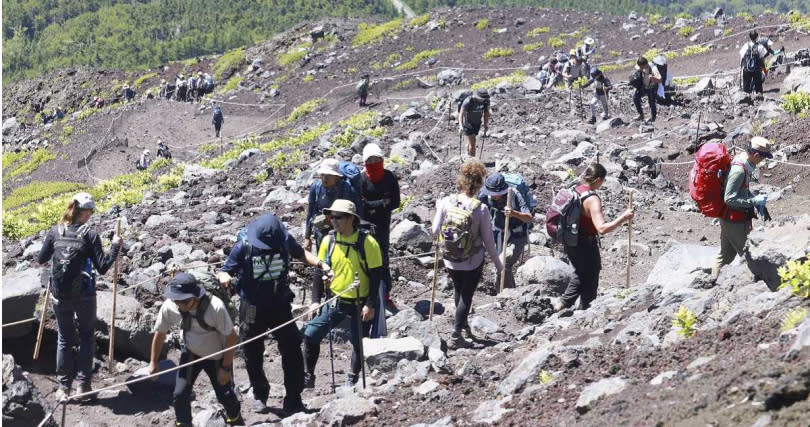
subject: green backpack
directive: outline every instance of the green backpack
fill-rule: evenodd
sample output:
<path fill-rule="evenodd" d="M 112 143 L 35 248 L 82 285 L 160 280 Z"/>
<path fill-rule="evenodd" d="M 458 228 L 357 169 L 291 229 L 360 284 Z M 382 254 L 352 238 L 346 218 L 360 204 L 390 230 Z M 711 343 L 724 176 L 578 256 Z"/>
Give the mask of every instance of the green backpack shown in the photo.
<path fill-rule="evenodd" d="M 455 194 L 450 200 L 450 207 L 448 207 L 444 220 L 441 227 L 441 232 L 439 236 L 439 243 L 444 259 L 449 261 L 458 262 L 466 260 L 480 247 L 474 242 L 472 234 L 472 214 L 480 206 L 481 202 L 476 199 L 472 199 L 468 207 L 464 205 Z"/>
<path fill-rule="evenodd" d="M 212 331 L 216 329 L 214 326 L 208 325 L 204 318 L 204 314 L 207 310 L 211 302 L 211 298 L 217 298 L 221 300 L 225 306 L 233 322 L 236 322 L 237 315 L 235 306 L 232 301 L 228 290 L 221 287 L 217 278 L 211 273 L 207 271 L 191 270 L 187 272 L 192 275 L 205 289 L 206 293 L 200 300 L 195 317 L 202 328 L 208 331 Z M 182 318 L 182 329 L 184 332 L 189 330 L 191 326 L 191 317 L 188 312 L 181 311 Z"/>

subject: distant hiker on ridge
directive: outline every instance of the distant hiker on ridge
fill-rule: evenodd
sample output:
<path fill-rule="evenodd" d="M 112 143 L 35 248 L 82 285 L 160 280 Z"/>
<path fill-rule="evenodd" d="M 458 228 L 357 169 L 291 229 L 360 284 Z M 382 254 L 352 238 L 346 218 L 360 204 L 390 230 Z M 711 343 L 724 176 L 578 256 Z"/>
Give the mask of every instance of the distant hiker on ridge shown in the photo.
<path fill-rule="evenodd" d="M 749 41 L 743 45 L 739 52 L 741 58 L 740 65 L 742 69 L 742 79 L 743 91 L 747 93 L 755 93 L 760 99 L 763 95 L 762 80 L 762 70 L 764 66 L 764 59 L 768 53 L 767 49 L 757 42 L 759 35 L 755 30 L 749 31 Z"/>
<path fill-rule="evenodd" d="M 357 93 L 359 106 L 364 107 L 362 106 L 367 106 L 367 98 L 370 86 L 370 77 L 368 74 L 364 74 L 361 79 L 356 86 Z"/>
<path fill-rule="evenodd" d="M 214 126 L 215 134 L 217 138 L 219 138 L 222 125 L 224 122 L 224 117 L 220 107 L 218 106 L 213 107 L 212 123 Z"/>

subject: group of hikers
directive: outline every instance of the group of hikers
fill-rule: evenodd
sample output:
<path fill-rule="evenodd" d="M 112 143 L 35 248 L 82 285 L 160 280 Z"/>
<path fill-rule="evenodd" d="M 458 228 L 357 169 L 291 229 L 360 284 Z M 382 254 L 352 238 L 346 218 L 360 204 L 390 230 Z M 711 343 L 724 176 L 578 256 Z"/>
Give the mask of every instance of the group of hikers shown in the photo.
<path fill-rule="evenodd" d="M 135 166 L 137 170 L 145 170 L 151 165 L 152 161 L 152 157 L 151 153 L 149 149 L 145 149 L 136 161 Z M 156 154 L 157 158 L 165 158 L 171 160 L 172 156 L 168 146 L 160 139 L 158 139 L 156 145 Z"/>
<path fill-rule="evenodd" d="M 197 74 L 191 73 L 187 79 L 184 74 L 179 73 L 174 81 L 171 80 L 161 79 L 158 96 L 163 99 L 172 99 L 183 102 L 200 102 L 203 95 L 211 93 L 213 91 L 215 84 L 213 77 L 208 73 L 204 73 L 198 70 Z"/>

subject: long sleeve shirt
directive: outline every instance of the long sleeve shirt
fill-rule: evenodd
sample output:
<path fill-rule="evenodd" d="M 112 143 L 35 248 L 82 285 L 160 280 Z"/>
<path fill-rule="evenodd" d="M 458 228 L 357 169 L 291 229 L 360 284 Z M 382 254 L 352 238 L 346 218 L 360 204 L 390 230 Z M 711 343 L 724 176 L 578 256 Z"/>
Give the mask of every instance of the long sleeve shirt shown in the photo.
<path fill-rule="evenodd" d="M 483 243 L 483 247 L 479 246 L 478 250 L 470 256 L 467 260 L 456 262 L 444 259 L 444 264 L 447 269 L 468 271 L 476 269 L 484 261 L 484 249 L 500 271 L 504 268 L 497 251 L 492 228 L 492 219 L 488 208 L 485 204 L 481 203 L 473 212 L 471 216 L 471 229 L 473 241 Z M 439 201 L 432 225 L 432 233 L 437 236 L 441 231 L 442 225 L 451 202 L 450 198 L 455 197 L 454 195 Z M 465 195 L 460 194 L 456 196 L 463 202 L 468 204 L 471 199 Z"/>
<path fill-rule="evenodd" d="M 755 167 L 748 162 L 745 158 L 745 153 L 734 160 L 730 168 L 725 187 L 724 198 L 725 203 L 731 208 L 739 210 L 745 210 L 753 206 L 752 200 L 753 196 L 749 189 L 750 179 Z"/>

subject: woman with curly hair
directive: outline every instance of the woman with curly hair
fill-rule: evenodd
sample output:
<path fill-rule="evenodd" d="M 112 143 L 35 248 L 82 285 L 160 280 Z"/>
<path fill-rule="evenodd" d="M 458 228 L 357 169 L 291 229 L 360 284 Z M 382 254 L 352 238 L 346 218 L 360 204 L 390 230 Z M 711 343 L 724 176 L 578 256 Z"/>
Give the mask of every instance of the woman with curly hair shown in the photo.
<path fill-rule="evenodd" d="M 455 307 L 454 329 L 448 342 L 449 348 L 463 348 L 472 346 L 473 337 L 467 320 L 470 310 L 473 295 L 481 279 L 484 261 L 484 249 L 487 252 L 499 271 L 503 270 L 503 265 L 497 253 L 491 225 L 491 217 L 487 206 L 482 204 L 476 197 L 487 173 L 483 164 L 475 159 L 469 159 L 462 166 L 456 182 L 459 192 L 440 200 L 437 205 L 437 211 L 433 220 L 432 233 L 438 236 L 444 260 L 444 264 L 453 282 Z"/>

